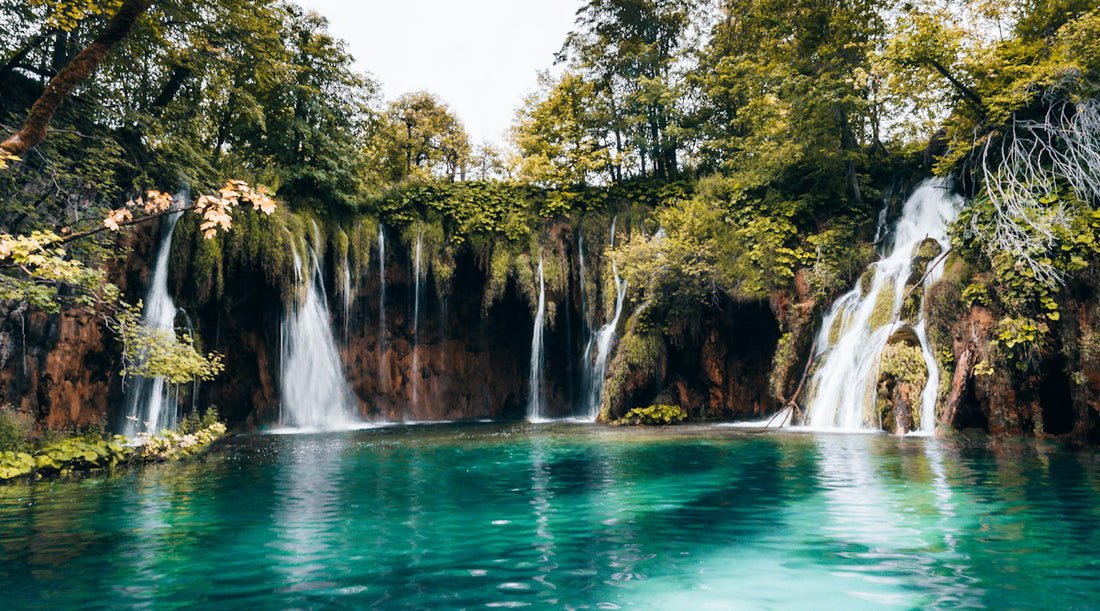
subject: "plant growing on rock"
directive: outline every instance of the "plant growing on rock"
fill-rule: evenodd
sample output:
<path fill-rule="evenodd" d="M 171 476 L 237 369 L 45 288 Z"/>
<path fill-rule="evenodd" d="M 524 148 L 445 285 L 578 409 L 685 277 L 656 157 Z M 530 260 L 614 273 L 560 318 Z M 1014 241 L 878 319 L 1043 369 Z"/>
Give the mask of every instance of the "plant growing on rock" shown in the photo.
<path fill-rule="evenodd" d="M 615 421 L 614 424 L 621 425 L 665 425 L 678 424 L 687 418 L 687 412 L 679 405 L 650 405 L 652 406 L 634 408 L 621 418 Z"/>

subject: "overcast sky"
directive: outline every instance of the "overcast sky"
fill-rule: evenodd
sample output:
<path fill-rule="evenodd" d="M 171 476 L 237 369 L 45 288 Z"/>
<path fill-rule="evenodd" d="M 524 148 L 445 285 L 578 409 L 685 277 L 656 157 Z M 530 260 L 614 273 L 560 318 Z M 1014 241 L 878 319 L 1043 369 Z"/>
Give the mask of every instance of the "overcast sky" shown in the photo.
<path fill-rule="evenodd" d="M 389 101 L 409 91 L 428 91 L 441 97 L 464 123 L 474 145 L 486 139 L 498 144 L 525 96 L 536 88 L 537 71 L 553 67 L 553 54 L 559 50 L 567 33 L 573 29 L 575 13 L 584 0 L 298 0 L 299 4 L 328 17 L 333 36 L 345 40 L 360 69 L 370 72 L 381 82 L 384 95 Z"/>

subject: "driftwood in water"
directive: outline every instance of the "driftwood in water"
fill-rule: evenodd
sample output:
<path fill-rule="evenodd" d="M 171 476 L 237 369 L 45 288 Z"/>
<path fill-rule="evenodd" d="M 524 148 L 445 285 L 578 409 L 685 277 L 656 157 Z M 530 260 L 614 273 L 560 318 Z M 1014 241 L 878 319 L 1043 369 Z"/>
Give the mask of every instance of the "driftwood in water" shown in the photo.
<path fill-rule="evenodd" d="M 793 417 L 795 412 L 803 418 L 806 417 L 799 408 L 797 404 L 797 400 L 804 387 L 813 363 L 816 350 L 816 337 L 811 345 L 808 357 L 800 381 L 793 394 L 786 402 L 781 410 L 774 415 L 768 422 L 765 428 L 770 427 L 774 421 L 782 415 L 791 412 L 791 416 L 790 420 L 793 424 Z M 788 418 L 780 418 L 781 423 Z"/>
<path fill-rule="evenodd" d="M 944 411 L 943 422 L 950 427 L 954 427 L 954 420 L 957 413 L 958 407 L 966 393 L 975 363 L 975 347 L 971 342 L 959 359 L 952 381 L 951 391 Z"/>

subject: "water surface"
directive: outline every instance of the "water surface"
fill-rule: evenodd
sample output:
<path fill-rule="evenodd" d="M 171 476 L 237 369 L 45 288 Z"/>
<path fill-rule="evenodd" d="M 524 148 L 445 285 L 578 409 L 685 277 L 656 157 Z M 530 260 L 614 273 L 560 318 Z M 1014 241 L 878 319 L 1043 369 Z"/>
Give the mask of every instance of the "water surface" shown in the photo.
<path fill-rule="evenodd" d="M 215 606 L 236 608 L 483 607 L 635 608 L 914 607 L 1087 608 L 1100 602 L 1100 462 L 1096 454 L 1072 454 L 1053 444 L 1004 444 L 993 449 L 931 439 L 864 435 L 756 434 L 728 429 L 621 430 L 578 424 L 529 425 L 524 423 L 407 427 L 328 434 L 237 437 L 203 463 L 137 469 L 82 480 L 0 487 L 0 587 L 4 607 L 114 608 Z"/>

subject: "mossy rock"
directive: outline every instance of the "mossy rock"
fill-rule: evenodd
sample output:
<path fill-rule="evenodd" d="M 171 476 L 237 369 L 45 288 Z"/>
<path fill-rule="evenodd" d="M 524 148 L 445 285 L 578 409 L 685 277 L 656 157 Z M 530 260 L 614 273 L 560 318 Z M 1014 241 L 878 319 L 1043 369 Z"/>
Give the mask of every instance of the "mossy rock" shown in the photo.
<path fill-rule="evenodd" d="M 929 237 L 924 239 L 914 248 L 911 265 L 914 274 L 921 278 L 926 272 L 929 264 L 944 251 L 937 240 Z"/>
<path fill-rule="evenodd" d="M 903 343 L 911 347 L 921 348 L 920 340 L 913 326 L 905 325 L 894 332 L 887 341 L 887 347 L 900 343 Z"/>
<path fill-rule="evenodd" d="M 891 322 L 895 316 L 894 306 L 896 295 L 896 289 L 894 281 L 891 279 L 883 284 L 876 298 L 875 304 L 869 320 L 869 323 L 872 329 L 877 329 Z"/>
<path fill-rule="evenodd" d="M 919 430 L 921 423 L 921 396 L 928 379 L 928 372 L 919 340 L 911 327 L 903 327 L 891 337 L 880 358 L 877 392 L 874 408 L 868 416 L 872 426 L 878 426 L 889 432 Z M 898 418 L 905 418 L 899 427 Z"/>
<path fill-rule="evenodd" d="M 859 286 L 861 291 L 862 297 L 866 297 L 871 290 L 877 271 L 877 266 L 872 265 L 867 268 L 860 277 L 859 282 Z"/>
<path fill-rule="evenodd" d="M 918 285 L 919 279 L 916 282 L 907 284 L 906 288 L 903 294 L 904 298 L 899 311 L 901 320 L 910 321 L 917 321 L 920 317 L 924 293 L 923 287 Z"/>
<path fill-rule="evenodd" d="M 887 345 L 881 356 L 879 380 L 888 377 L 908 382 L 923 389 L 923 385 L 927 382 L 928 374 L 923 352 L 918 340 L 914 345 L 910 343 L 904 338 L 899 338 L 899 341 Z"/>

